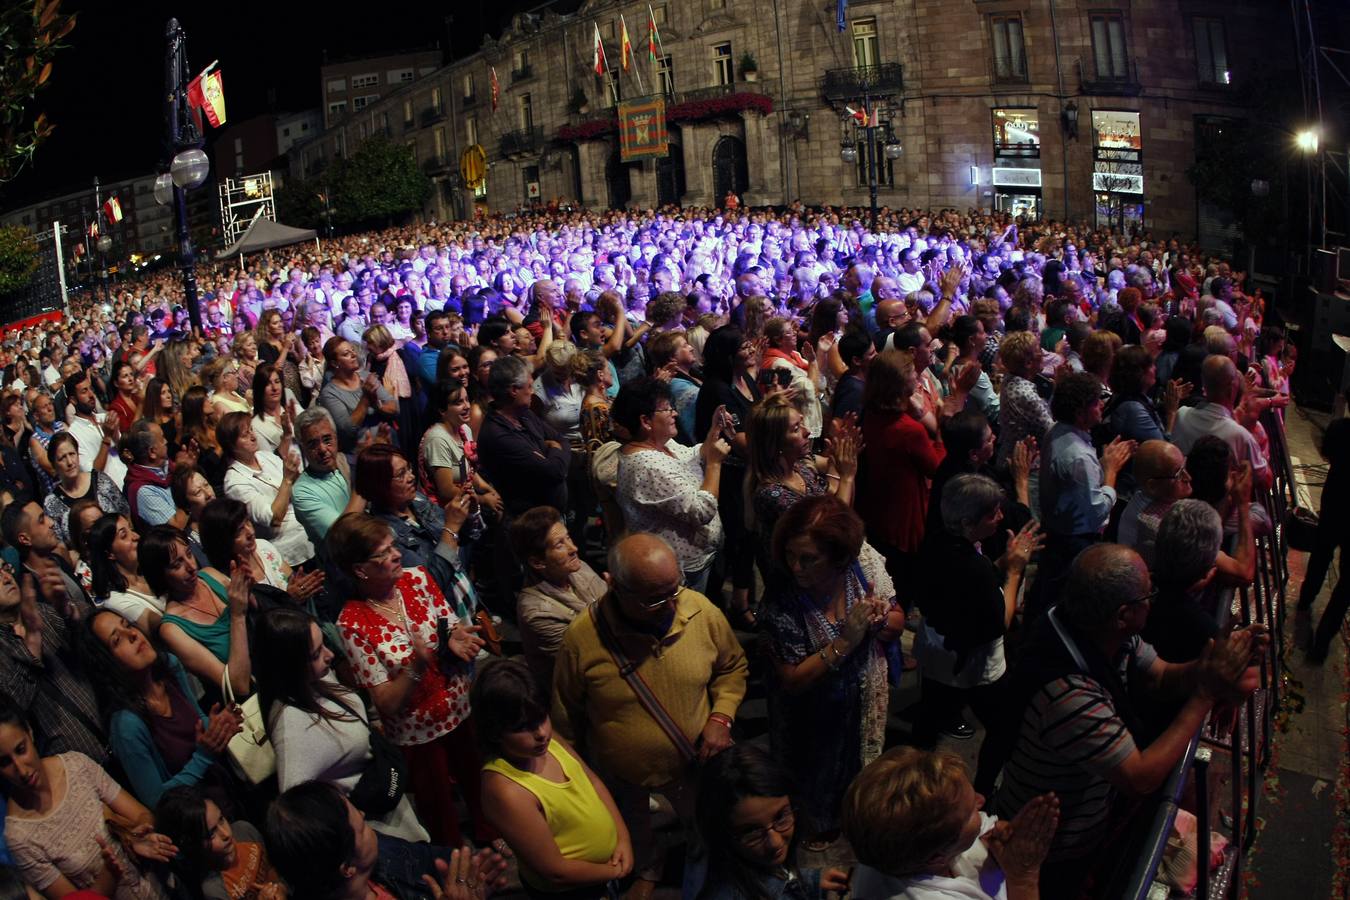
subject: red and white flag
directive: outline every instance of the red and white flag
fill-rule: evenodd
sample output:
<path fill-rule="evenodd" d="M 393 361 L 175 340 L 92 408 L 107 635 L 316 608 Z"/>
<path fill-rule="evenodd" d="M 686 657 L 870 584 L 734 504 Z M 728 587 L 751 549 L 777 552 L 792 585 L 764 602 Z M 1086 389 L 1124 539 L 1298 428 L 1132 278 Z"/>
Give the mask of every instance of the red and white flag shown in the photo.
<path fill-rule="evenodd" d="M 207 119 L 212 127 L 219 128 L 226 122 L 226 111 L 223 93 L 223 75 L 218 69 L 212 70 L 216 64 L 211 65 L 189 83 L 187 91 L 187 101 L 190 109 L 205 113 Z"/>
<path fill-rule="evenodd" d="M 103 211 L 105 216 L 109 222 L 114 224 L 122 222 L 123 216 L 122 210 L 118 199 L 115 195 L 110 197 L 103 205 Z"/>
<path fill-rule="evenodd" d="M 858 121 L 859 126 L 864 127 L 868 126 L 868 114 L 866 109 L 858 110 L 854 110 L 852 107 L 846 106 L 845 110 L 851 117 Z"/>
<path fill-rule="evenodd" d="M 604 51 L 603 41 L 597 24 L 593 23 L 594 31 L 594 53 L 593 66 L 595 74 L 598 76 L 604 75 L 607 63 Z"/>
<path fill-rule="evenodd" d="M 87 231 L 89 238 L 98 238 L 100 231 L 97 219 L 94 220 L 90 222 Z"/>
<path fill-rule="evenodd" d="M 499 83 L 497 74 L 494 67 L 490 67 L 491 106 L 493 112 L 497 112 L 499 101 Z"/>

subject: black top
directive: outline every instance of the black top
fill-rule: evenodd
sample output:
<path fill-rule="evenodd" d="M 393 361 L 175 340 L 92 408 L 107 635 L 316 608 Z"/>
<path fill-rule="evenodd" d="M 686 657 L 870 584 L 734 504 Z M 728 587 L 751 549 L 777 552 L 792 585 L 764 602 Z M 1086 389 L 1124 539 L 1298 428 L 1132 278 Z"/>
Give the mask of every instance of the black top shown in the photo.
<path fill-rule="evenodd" d="M 840 417 L 849 413 L 853 413 L 861 417 L 863 406 L 864 381 L 861 377 L 850 374 L 846 374 L 837 381 L 831 412 L 833 417 Z"/>
<path fill-rule="evenodd" d="M 1148 619 L 1141 635 L 1142 639 L 1152 645 L 1162 659 L 1175 663 L 1185 663 L 1198 659 L 1209 640 L 1218 634 L 1218 626 L 1215 618 L 1182 589 L 1161 589 L 1159 595 L 1152 601 Z"/>
<path fill-rule="evenodd" d="M 749 399 L 730 384 L 715 378 L 705 378 L 696 402 L 695 417 L 695 434 L 706 435 L 711 427 L 713 415 L 718 407 L 725 405 L 727 411 L 737 417 L 738 423 L 735 429 L 737 433 L 743 433 L 748 426 L 751 409 L 761 398 L 760 390 L 754 380 L 747 377 L 743 380 L 748 387 L 751 395 Z"/>
<path fill-rule="evenodd" d="M 922 551 L 924 562 L 918 604 L 928 625 L 944 636 L 946 649 L 958 654 L 958 668 L 964 664 L 965 653 L 988 644 L 1006 633 L 1006 608 L 1003 592 L 1004 576 L 993 562 L 978 551 L 972 542 L 940 529 L 926 533 Z"/>
<path fill-rule="evenodd" d="M 479 457 L 487 479 L 501 494 L 507 514 L 513 516 L 539 505 L 549 505 L 561 511 L 567 508 L 567 479 L 571 458 L 571 452 L 567 439 L 532 411 L 527 409 L 520 414 L 518 426 L 498 411 L 493 411 L 483 423 L 478 442 Z M 548 439 L 558 443 L 559 447 L 545 446 Z"/>

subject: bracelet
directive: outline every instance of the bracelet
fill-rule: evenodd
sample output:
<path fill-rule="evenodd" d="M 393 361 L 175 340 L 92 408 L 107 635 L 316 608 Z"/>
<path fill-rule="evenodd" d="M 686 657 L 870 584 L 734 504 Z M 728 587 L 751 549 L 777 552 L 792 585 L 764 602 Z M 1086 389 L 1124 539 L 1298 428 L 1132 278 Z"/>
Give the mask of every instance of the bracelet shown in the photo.
<path fill-rule="evenodd" d="M 410 667 L 408 671 L 410 677 L 413 683 L 416 684 L 420 683 L 424 677 L 425 671 L 419 671 L 414 667 Z"/>
<path fill-rule="evenodd" d="M 729 729 L 733 726 L 733 721 L 730 717 L 722 713 L 714 712 L 709 715 L 709 720 L 719 722 Z"/>

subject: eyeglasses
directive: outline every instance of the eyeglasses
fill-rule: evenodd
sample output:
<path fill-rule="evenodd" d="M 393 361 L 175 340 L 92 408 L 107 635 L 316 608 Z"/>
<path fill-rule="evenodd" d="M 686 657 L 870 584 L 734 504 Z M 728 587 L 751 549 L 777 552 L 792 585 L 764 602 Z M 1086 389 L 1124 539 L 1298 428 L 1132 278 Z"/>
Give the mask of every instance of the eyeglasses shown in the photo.
<path fill-rule="evenodd" d="M 368 561 L 385 563 L 390 560 L 397 549 L 396 545 L 392 544 L 383 550 L 373 554 L 368 559 Z"/>
<path fill-rule="evenodd" d="M 666 405 L 668 406 L 658 406 L 653 409 L 653 413 L 674 412 L 673 406 Z"/>
<path fill-rule="evenodd" d="M 762 846 L 768 843 L 771 831 L 781 834 L 787 833 L 795 823 L 795 810 L 790 806 L 783 809 L 768 826 L 755 828 L 740 832 L 736 835 L 743 844 L 750 846 Z"/>
<path fill-rule="evenodd" d="M 1151 480 L 1166 480 L 1170 481 L 1183 480 L 1190 480 L 1190 473 L 1183 463 L 1183 466 L 1171 475 L 1163 475 L 1151 476 Z"/>
<path fill-rule="evenodd" d="M 671 593 L 654 600 L 637 598 L 621 589 L 616 585 L 613 590 L 616 596 L 622 599 L 626 598 L 634 602 L 644 611 L 653 612 L 674 601 L 685 588 L 685 584 L 683 579 Z"/>
<path fill-rule="evenodd" d="M 1150 603 L 1156 600 L 1160 593 L 1156 588 L 1148 593 L 1128 602 L 1125 606 L 1134 606 L 1145 603 Z"/>

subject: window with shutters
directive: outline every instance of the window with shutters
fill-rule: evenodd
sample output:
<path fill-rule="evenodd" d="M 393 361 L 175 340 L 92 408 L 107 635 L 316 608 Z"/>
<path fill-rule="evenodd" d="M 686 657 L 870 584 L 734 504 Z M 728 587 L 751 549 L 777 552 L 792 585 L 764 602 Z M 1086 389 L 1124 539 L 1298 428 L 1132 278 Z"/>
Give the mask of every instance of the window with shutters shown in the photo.
<path fill-rule="evenodd" d="M 1096 79 L 1106 81 L 1126 81 L 1129 76 L 1129 70 L 1123 17 L 1118 14 L 1092 15 L 1090 19 Z"/>
<path fill-rule="evenodd" d="M 464 119 L 466 136 L 466 144 L 471 146 L 479 143 L 476 117 L 469 116 Z"/>
<path fill-rule="evenodd" d="M 533 128 L 533 112 L 532 99 L 530 93 L 522 93 L 518 99 L 520 129 L 527 131 Z"/>
<path fill-rule="evenodd" d="M 1022 21 L 1020 15 L 999 15 L 990 18 L 993 52 L 993 67 L 995 80 L 999 82 L 1026 82 L 1028 78 L 1026 55 L 1024 46 Z"/>
<path fill-rule="evenodd" d="M 1231 83 L 1231 75 L 1228 67 L 1225 30 L 1223 19 L 1198 17 L 1194 21 L 1194 33 L 1199 82 L 1208 85 L 1227 85 Z"/>

